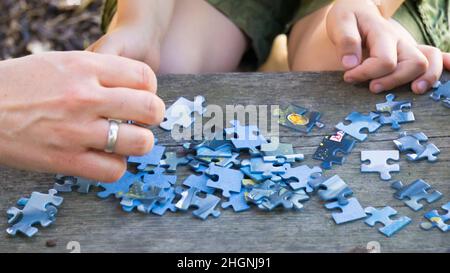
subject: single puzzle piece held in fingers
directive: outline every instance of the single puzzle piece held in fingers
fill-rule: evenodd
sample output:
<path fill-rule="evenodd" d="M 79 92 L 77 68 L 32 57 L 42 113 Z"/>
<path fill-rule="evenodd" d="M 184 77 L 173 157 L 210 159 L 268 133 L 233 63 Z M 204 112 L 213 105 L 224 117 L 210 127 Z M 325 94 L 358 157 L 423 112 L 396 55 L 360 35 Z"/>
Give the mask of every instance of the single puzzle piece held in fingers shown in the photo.
<path fill-rule="evenodd" d="M 248 126 L 242 126 L 239 121 L 233 120 L 229 123 L 233 126 L 230 128 L 226 128 L 225 132 L 230 135 L 234 135 L 230 139 L 234 146 L 237 150 L 248 149 L 250 153 L 256 155 L 260 153 L 258 149 L 262 144 L 266 144 L 267 140 L 260 134 L 259 135 L 259 130 L 257 126 L 252 125 Z"/>
<path fill-rule="evenodd" d="M 388 206 L 381 209 L 376 209 L 372 207 L 365 208 L 365 212 L 370 215 L 365 221 L 366 224 L 372 227 L 376 225 L 374 224 L 380 223 L 384 225 L 383 227 L 379 228 L 379 231 L 386 236 L 390 237 L 411 223 L 411 219 L 407 216 L 403 216 L 394 220 L 390 218 L 396 215 L 398 211 Z"/>
<path fill-rule="evenodd" d="M 39 224 L 43 227 L 47 227 L 55 221 L 57 211 L 56 207 L 61 205 L 63 201 L 63 198 L 55 195 L 58 191 L 52 189 L 46 194 L 37 192 L 33 192 L 30 198 L 21 198 L 16 204 L 24 208 L 21 209 L 14 207 L 7 209 L 8 219 L 8 223 L 12 225 L 12 226 L 6 229 L 7 233 L 11 235 L 16 235 L 18 231 L 30 237 L 37 233 L 38 229 L 32 225 Z"/>
<path fill-rule="evenodd" d="M 423 205 L 419 203 L 421 200 L 425 200 L 429 203 L 433 203 L 440 199 L 443 195 L 439 191 L 433 190 L 431 186 L 422 179 L 418 179 L 408 185 L 404 186 L 401 181 L 397 181 L 392 183 L 392 187 L 398 191 L 394 195 L 394 197 L 400 200 L 404 200 L 404 203 L 409 207 L 415 211 L 417 211 L 423 208 Z"/>
<path fill-rule="evenodd" d="M 400 124 L 410 122 L 416 121 L 413 112 L 409 109 L 411 109 L 411 102 L 407 101 L 395 101 L 395 94 L 387 94 L 386 97 L 386 102 L 377 104 L 376 107 L 377 111 L 381 113 L 389 113 L 389 116 L 381 115 L 379 119 L 380 123 L 384 125 L 387 124 L 391 124 L 392 129 L 396 130 L 400 129 Z"/>
<path fill-rule="evenodd" d="M 320 122 L 321 113 L 317 112 L 311 112 L 310 113 L 308 109 L 292 104 L 285 109 L 277 109 L 272 112 L 273 116 L 278 117 L 278 122 L 282 125 L 291 129 L 293 129 L 301 132 L 308 133 L 315 127 L 319 128 L 323 128 L 324 124 Z"/>
<path fill-rule="evenodd" d="M 361 172 L 365 173 L 366 172 L 379 172 L 381 180 L 390 180 L 391 176 L 390 172 L 400 172 L 400 164 L 388 164 L 388 160 L 392 160 L 399 161 L 399 151 L 395 150 L 390 150 L 388 151 L 361 151 L 361 162 L 370 161 L 370 164 L 361 164 Z"/>
<path fill-rule="evenodd" d="M 362 207 L 359 202 L 356 198 L 352 197 L 347 200 L 349 202 L 345 205 L 340 205 L 338 201 L 326 204 L 325 205 L 326 208 L 331 210 L 338 209 L 341 211 L 339 212 L 332 212 L 332 216 L 336 224 L 341 224 L 350 222 L 358 220 L 366 217 L 367 216 L 364 209 Z"/>
<path fill-rule="evenodd" d="M 341 131 L 337 131 L 334 135 L 326 136 L 322 141 L 313 156 L 313 159 L 323 161 L 322 168 L 327 169 L 331 169 L 333 164 L 337 164 L 342 165 L 345 160 L 345 155 L 350 154 L 356 143 L 356 141 L 346 136 L 345 132 Z"/>
<path fill-rule="evenodd" d="M 438 101 L 442 101 L 443 105 L 449 108 L 450 108 L 450 81 L 447 82 L 443 84 L 440 82 L 439 82 L 433 87 L 433 91 L 431 95 L 430 96 L 433 100 Z"/>
<path fill-rule="evenodd" d="M 206 100 L 203 96 L 195 96 L 194 101 L 190 101 L 183 97 L 181 97 L 173 104 L 166 110 L 164 120 L 160 125 L 161 128 L 168 131 L 173 130 L 175 125 L 179 125 L 185 128 L 190 127 L 195 120 L 194 112 L 202 116 L 206 110 L 206 109 L 203 105 Z"/>
<path fill-rule="evenodd" d="M 380 116 L 377 114 L 372 112 L 368 115 L 364 115 L 358 112 L 353 112 L 344 119 L 352 123 L 347 125 L 342 122 L 336 125 L 336 129 L 343 131 L 353 137 L 360 141 L 364 141 L 368 135 L 360 132 L 363 129 L 367 129 L 369 133 L 374 133 L 377 129 L 381 127 L 381 124 L 374 120 Z"/>
<path fill-rule="evenodd" d="M 430 222 L 425 222 L 420 225 L 422 229 L 427 230 L 429 230 L 435 227 L 436 227 L 442 231 L 442 232 L 446 232 L 450 231 L 450 201 L 442 206 L 442 209 L 448 213 L 444 214 L 439 214 L 439 210 L 433 210 L 428 212 L 423 216 Z"/>
<path fill-rule="evenodd" d="M 427 158 L 426 159 L 430 162 L 434 162 L 437 161 L 437 155 L 441 152 L 434 144 L 430 143 L 423 145 L 422 142 L 428 141 L 428 137 L 422 132 L 413 134 L 409 134 L 403 131 L 398 139 L 393 141 L 396 146 L 400 152 L 413 151 L 414 153 L 407 154 L 408 160 L 415 161 Z"/>

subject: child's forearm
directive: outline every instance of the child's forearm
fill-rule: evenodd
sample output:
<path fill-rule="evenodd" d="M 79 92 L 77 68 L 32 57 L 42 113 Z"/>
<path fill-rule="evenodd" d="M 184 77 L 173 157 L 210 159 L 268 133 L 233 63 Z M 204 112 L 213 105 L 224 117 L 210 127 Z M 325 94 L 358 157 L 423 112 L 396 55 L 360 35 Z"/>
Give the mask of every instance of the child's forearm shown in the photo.
<path fill-rule="evenodd" d="M 405 1 L 406 0 L 372 0 L 379 8 L 382 14 L 385 18 L 390 18 Z"/>

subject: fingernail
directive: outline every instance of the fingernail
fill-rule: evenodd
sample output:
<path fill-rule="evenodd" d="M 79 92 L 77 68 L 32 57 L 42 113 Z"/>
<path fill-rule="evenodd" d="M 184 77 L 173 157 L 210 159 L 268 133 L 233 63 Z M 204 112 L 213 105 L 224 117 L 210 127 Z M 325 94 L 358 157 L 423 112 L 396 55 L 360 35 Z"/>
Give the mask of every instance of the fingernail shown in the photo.
<path fill-rule="evenodd" d="M 417 85 L 418 91 L 423 92 L 427 91 L 428 87 L 428 82 L 424 81 L 419 81 Z"/>
<path fill-rule="evenodd" d="M 342 59 L 342 63 L 345 69 L 346 68 L 352 68 L 358 65 L 358 59 L 356 55 L 345 55 Z"/>
<path fill-rule="evenodd" d="M 377 93 L 383 92 L 384 90 L 384 89 L 383 85 L 379 84 L 375 84 L 373 87 L 373 91 Z"/>

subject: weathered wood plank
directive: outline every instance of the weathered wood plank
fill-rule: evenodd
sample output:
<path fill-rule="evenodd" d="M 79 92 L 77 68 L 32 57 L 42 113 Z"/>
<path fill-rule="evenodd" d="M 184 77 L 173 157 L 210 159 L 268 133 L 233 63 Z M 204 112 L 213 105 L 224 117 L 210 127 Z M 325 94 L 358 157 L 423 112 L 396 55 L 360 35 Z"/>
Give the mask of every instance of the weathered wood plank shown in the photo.
<path fill-rule="evenodd" d="M 402 127 L 408 130 L 425 132 L 441 150 L 440 160 L 433 164 L 425 162 L 409 163 L 402 156 L 400 172 L 393 177 L 408 183 L 421 177 L 446 195 L 441 201 L 432 205 L 425 205 L 425 210 L 415 213 L 392 197 L 393 191 L 387 183 L 379 180 L 377 174 L 360 174 L 360 151 L 368 149 L 394 149 L 392 141 L 399 134 L 385 127 L 369 137 L 366 142 L 358 144 L 344 166 L 336 168 L 326 174 L 339 174 L 351 187 L 363 206 L 393 206 L 402 214 L 413 218 L 413 223 L 391 239 L 384 238 L 375 228 L 371 228 L 360 222 L 339 226 L 330 219 L 330 212 L 325 210 L 316 197 L 306 203 L 303 212 L 280 211 L 269 213 L 253 210 L 237 214 L 224 210 L 221 217 L 205 221 L 197 220 L 188 213 L 168 214 L 162 217 L 122 212 L 116 199 L 100 200 L 94 195 L 64 194 L 65 201 L 59 213 L 56 224 L 46 229 L 41 229 L 38 235 L 30 239 L 21 237 L 11 238 L 4 232 L 0 232 L 0 252 L 18 252 L 55 251 L 66 252 L 65 245 L 70 241 L 79 241 L 83 252 L 114 251 L 175 252 L 190 251 L 205 252 L 209 251 L 240 252 L 300 252 L 309 251 L 346 252 L 365 245 L 372 240 L 380 242 L 382 251 L 442 252 L 450 251 L 450 236 L 436 230 L 428 232 L 421 231 L 419 227 L 424 212 L 441 205 L 450 199 L 450 127 L 449 123 L 450 111 L 425 96 L 415 96 L 403 87 L 397 93 L 400 98 L 412 98 L 415 102 L 413 108 L 417 121 Z M 341 81 L 341 73 L 311 73 L 289 74 L 235 74 L 164 76 L 159 78 L 159 93 L 169 105 L 180 96 L 191 98 L 199 94 L 205 94 L 209 104 L 226 105 L 241 104 L 245 105 L 286 104 L 293 102 L 322 112 L 326 128 L 314 131 L 306 136 L 281 127 L 281 141 L 293 143 L 298 151 L 305 153 L 309 165 L 319 164 L 310 158 L 323 136 L 330 133 L 335 125 L 351 111 L 367 112 L 373 110 L 376 103 L 384 100 L 384 95 L 370 95 L 366 86 L 350 86 Z M 0 168 L 0 211 L 4 211 L 16 202 L 18 198 L 35 190 L 45 192 L 53 183 L 52 176 Z M 162 143 L 174 148 L 178 145 L 173 142 L 168 134 L 156 128 L 155 133 Z M 44 243 L 50 239 L 57 239 L 57 247 L 47 248 Z M 6 217 L 0 217 L 0 227 L 3 231 L 7 226 Z M 182 167 L 178 181 L 182 180 L 189 172 Z"/>

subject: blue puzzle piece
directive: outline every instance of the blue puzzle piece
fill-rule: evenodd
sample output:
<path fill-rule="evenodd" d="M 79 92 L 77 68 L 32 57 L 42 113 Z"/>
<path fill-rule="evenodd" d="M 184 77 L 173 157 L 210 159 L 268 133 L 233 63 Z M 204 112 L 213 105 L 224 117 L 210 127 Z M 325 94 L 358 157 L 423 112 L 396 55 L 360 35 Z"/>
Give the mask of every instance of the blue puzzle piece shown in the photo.
<path fill-rule="evenodd" d="M 146 184 L 164 189 L 170 188 L 170 187 L 176 183 L 177 177 L 176 175 L 170 175 L 164 174 L 165 169 L 160 167 L 156 167 L 151 173 L 143 175 L 143 180 Z"/>
<path fill-rule="evenodd" d="M 392 220 L 391 217 L 397 214 L 396 210 L 388 206 L 381 209 L 376 209 L 372 207 L 365 208 L 365 212 L 370 215 L 365 221 L 366 224 L 373 227 L 377 223 L 382 223 L 384 226 L 381 228 L 379 228 L 379 231 L 386 236 L 390 237 L 400 230 L 407 226 L 411 221 L 410 217 L 403 216 L 395 220 Z"/>
<path fill-rule="evenodd" d="M 310 186 L 315 190 L 318 190 L 318 194 L 323 201 L 338 201 L 338 204 L 343 206 L 348 204 L 347 196 L 349 196 L 353 194 L 352 190 L 348 186 L 338 175 L 335 175 L 330 178 L 326 178 L 320 177 L 309 182 Z"/>
<path fill-rule="evenodd" d="M 287 164 L 280 166 L 275 166 L 273 162 L 266 162 L 260 157 L 255 157 L 248 160 L 246 159 L 241 162 L 241 166 L 250 166 L 250 171 L 255 174 L 261 174 L 263 177 L 268 178 L 282 174 L 286 172 Z"/>
<path fill-rule="evenodd" d="M 226 128 L 225 131 L 227 134 L 234 135 L 230 139 L 234 146 L 237 150 L 248 149 L 251 154 L 258 154 L 260 153 L 258 149 L 261 145 L 267 143 L 266 139 L 260 134 L 258 127 L 253 125 L 249 126 L 244 126 L 240 125 L 239 121 L 233 120 L 229 123 L 233 126 L 230 128 Z"/>
<path fill-rule="evenodd" d="M 262 201 L 257 205 L 261 209 L 268 210 L 272 210 L 278 207 L 283 207 L 286 209 L 291 209 L 295 206 L 291 200 L 293 193 L 293 192 L 288 190 L 280 185 L 281 184 L 277 184 L 272 188 L 273 192 L 273 193 L 266 197 L 262 199 Z"/>
<path fill-rule="evenodd" d="M 368 115 L 364 115 L 357 112 L 353 112 L 344 119 L 352 123 L 347 125 L 342 122 L 336 125 L 336 129 L 343 131 L 353 137 L 360 141 L 364 141 L 367 137 L 367 134 L 361 133 L 361 129 L 367 129 L 369 133 L 374 133 L 379 127 L 380 129 L 381 124 L 374 120 L 380 116 L 377 114 L 372 112 Z"/>
<path fill-rule="evenodd" d="M 202 146 L 204 147 L 200 147 L 196 150 L 197 152 L 197 156 L 200 157 L 209 157 L 213 158 L 222 157 L 228 158 L 232 156 L 232 151 L 231 146 L 224 146 L 216 150 L 206 147 Z"/>
<path fill-rule="evenodd" d="M 442 206 L 442 209 L 446 211 L 448 213 L 444 214 L 440 214 L 438 210 L 433 210 L 428 212 L 423 216 L 430 222 L 426 223 L 422 223 L 421 226 L 423 229 L 428 230 L 433 228 L 436 227 L 442 231 L 442 232 L 446 232 L 450 231 L 450 202 L 449 202 Z"/>
<path fill-rule="evenodd" d="M 343 131 L 339 131 L 332 135 L 328 136 L 323 139 L 313 156 L 313 159 L 323 161 L 321 165 L 325 169 L 331 169 L 333 164 L 337 164 L 342 165 L 345 160 L 345 155 L 350 154 L 356 143 L 356 141 L 346 136 L 346 135 Z"/>
<path fill-rule="evenodd" d="M 127 171 L 119 180 L 113 183 L 99 183 L 99 186 L 103 188 L 104 190 L 100 192 L 97 193 L 97 196 L 101 198 L 106 198 L 110 196 L 110 195 L 114 195 L 117 197 L 129 191 L 130 186 L 136 181 L 141 181 L 141 179 L 143 175 L 143 173 L 134 174 L 130 172 Z"/>
<path fill-rule="evenodd" d="M 162 216 L 163 215 L 168 211 L 175 212 L 177 209 L 174 203 L 172 202 L 175 200 L 176 196 L 175 189 L 173 188 L 168 188 L 170 189 L 165 189 L 162 195 L 164 198 L 164 202 L 160 201 L 155 204 L 152 209 L 152 213 Z M 139 211 L 140 210 L 142 208 L 138 207 Z"/>
<path fill-rule="evenodd" d="M 174 152 L 167 152 L 165 153 L 165 157 L 164 159 L 160 161 L 160 166 L 163 167 L 167 167 L 166 171 L 169 172 L 176 172 L 178 165 L 186 165 L 189 163 L 191 159 L 187 157 L 177 157 L 177 154 Z"/>
<path fill-rule="evenodd" d="M 121 204 L 124 211 L 131 212 L 134 208 L 138 208 L 138 210 L 145 213 L 149 213 L 155 204 L 160 201 L 163 201 L 165 197 L 163 195 L 163 190 L 162 188 L 146 184 L 140 181 L 135 181 L 131 186 L 128 192 L 124 193 L 117 197 L 122 198 L 120 205 Z"/>
<path fill-rule="evenodd" d="M 90 188 L 93 187 L 97 186 L 99 183 L 96 181 L 86 179 L 79 177 L 68 176 L 60 175 L 56 175 L 55 179 L 54 188 L 56 190 L 59 192 L 72 192 L 73 188 L 77 188 L 77 192 L 86 194 L 89 193 Z"/>
<path fill-rule="evenodd" d="M 305 191 L 306 190 L 301 189 L 293 192 L 293 194 L 289 197 L 289 201 L 292 202 L 294 210 L 302 210 L 304 206 L 303 207 L 303 202 L 309 200 L 309 197 Z"/>
<path fill-rule="evenodd" d="M 402 132 L 397 140 L 393 141 L 396 146 L 400 152 L 413 151 L 414 153 L 407 154 L 408 160 L 415 161 L 427 158 L 426 159 L 430 162 L 434 162 L 438 159 L 437 156 L 440 152 L 440 151 L 434 144 L 430 143 L 423 145 L 422 142 L 428 141 L 428 137 L 422 132 L 409 135 L 407 132 Z"/>
<path fill-rule="evenodd" d="M 311 168 L 306 165 L 302 165 L 294 168 L 289 166 L 286 170 L 284 174 L 281 175 L 282 178 L 288 180 L 287 182 L 293 190 L 303 189 L 307 192 L 311 192 L 314 190 L 310 187 L 309 182 L 322 174 L 322 169 L 318 167 Z M 289 181 L 293 179 L 293 182 Z"/>
<path fill-rule="evenodd" d="M 21 198 L 16 204 L 24 208 L 21 209 L 14 207 L 7 209 L 8 219 L 8 224 L 13 225 L 7 229 L 6 232 L 11 235 L 16 235 L 18 231 L 30 237 L 37 233 L 38 229 L 32 225 L 39 224 L 43 227 L 47 227 L 55 221 L 57 211 L 56 207 L 61 205 L 63 201 L 63 198 L 55 195 L 58 192 L 52 188 L 47 194 L 37 192 L 33 192 L 29 198 Z"/>
<path fill-rule="evenodd" d="M 293 129 L 301 132 L 308 133 L 315 127 L 319 128 L 323 128 L 324 124 L 320 122 L 321 113 L 312 111 L 312 112 L 305 108 L 292 104 L 285 109 L 278 109 L 273 112 L 273 115 L 278 117 L 278 122 L 282 125 L 291 129 Z"/>
<path fill-rule="evenodd" d="M 340 205 L 338 201 L 330 203 L 324 205 L 328 209 L 339 209 L 342 211 L 340 212 L 332 213 L 332 216 L 336 224 L 341 224 L 350 222 L 364 218 L 367 216 L 364 209 L 362 207 L 356 198 L 353 197 L 348 199 L 348 204 L 344 205 Z"/>
<path fill-rule="evenodd" d="M 295 153 L 292 144 L 283 143 L 279 143 L 279 141 L 276 137 L 271 143 L 261 145 L 261 150 L 264 154 L 263 158 L 265 162 L 274 162 L 278 164 L 291 163 L 298 161 L 304 160 L 304 155 L 302 154 Z"/>
<path fill-rule="evenodd" d="M 236 166 L 240 165 L 240 160 L 236 159 L 240 156 L 239 153 L 232 153 L 232 156 L 227 158 L 225 157 L 214 158 L 210 157 L 201 157 L 197 156 L 194 158 L 209 165 L 210 163 L 214 163 L 219 166 L 227 168 L 231 168 L 232 166 Z"/>
<path fill-rule="evenodd" d="M 276 190 L 275 185 L 276 185 L 273 181 L 269 180 L 267 180 L 262 183 L 254 185 L 247 195 L 246 194 L 246 199 L 252 202 L 252 203 L 259 204 L 266 198 L 267 198 L 272 195 L 275 191 Z"/>
<path fill-rule="evenodd" d="M 225 197 L 230 197 L 231 192 L 239 193 L 241 190 L 243 175 L 239 170 L 235 170 L 221 167 L 218 166 L 213 163 L 210 163 L 208 171 L 207 169 L 206 174 L 212 178 L 207 181 L 207 186 L 210 187 L 220 189 L 222 190 L 222 195 Z"/>
<path fill-rule="evenodd" d="M 183 181 L 183 185 L 184 185 L 191 188 L 196 188 L 200 190 L 202 192 L 211 194 L 215 192 L 215 188 L 209 187 L 208 188 L 207 183 L 210 178 L 205 174 L 200 174 L 202 175 L 191 175 L 188 177 Z"/>
<path fill-rule="evenodd" d="M 267 177 L 265 177 L 260 173 L 253 173 L 251 170 L 251 166 L 249 165 L 245 166 L 241 166 L 240 171 L 241 169 L 241 172 L 253 180 L 259 182 L 261 182 L 267 179 Z"/>
<path fill-rule="evenodd" d="M 398 191 L 394 195 L 394 197 L 400 200 L 404 200 L 404 203 L 409 207 L 415 211 L 417 211 L 423 208 L 423 205 L 418 202 L 425 199 L 428 203 L 432 203 L 440 199 L 443 195 L 439 191 L 433 190 L 431 186 L 422 179 L 419 179 L 406 186 L 405 187 L 401 181 L 397 181 L 392 183 L 392 187 Z"/>
<path fill-rule="evenodd" d="M 165 146 L 155 145 L 154 146 L 151 151 L 143 156 L 131 156 L 128 158 L 128 162 L 131 163 L 137 163 L 137 169 L 141 171 L 145 170 L 148 166 L 155 166 L 159 165 L 161 159 L 165 151 Z M 155 142 L 156 144 L 156 139 Z"/>
<path fill-rule="evenodd" d="M 379 120 L 381 124 L 385 125 L 386 124 L 391 124 L 392 129 L 396 130 L 400 129 L 400 124 L 402 123 L 413 122 L 415 119 L 413 112 L 410 110 L 412 105 L 410 101 L 395 101 L 395 94 L 387 94 L 386 97 L 386 102 L 377 104 L 376 107 L 377 111 L 381 113 L 388 113 L 390 116 L 381 115 Z"/>
<path fill-rule="evenodd" d="M 220 216 L 220 211 L 216 209 L 216 208 L 219 203 L 221 199 L 220 198 L 216 196 L 211 194 L 207 194 L 206 197 L 200 197 L 196 195 L 193 199 L 192 203 L 190 204 L 197 207 L 197 209 L 193 211 L 193 215 L 203 220 L 207 220 L 208 216 L 212 216 L 216 218 Z"/>
<path fill-rule="evenodd" d="M 222 208 L 227 209 L 225 208 L 232 207 L 235 212 L 239 212 L 244 211 L 250 209 L 250 207 L 247 203 L 245 196 L 246 192 L 246 188 L 242 188 L 240 192 L 238 193 L 231 193 L 231 194 L 228 201 L 222 203 Z"/>
<path fill-rule="evenodd" d="M 442 85 L 439 81 L 438 83 L 434 88 L 432 93 L 430 96 L 433 100 L 438 101 L 442 101 L 443 105 L 450 108 L 450 82 L 447 82 L 443 84 Z"/>

